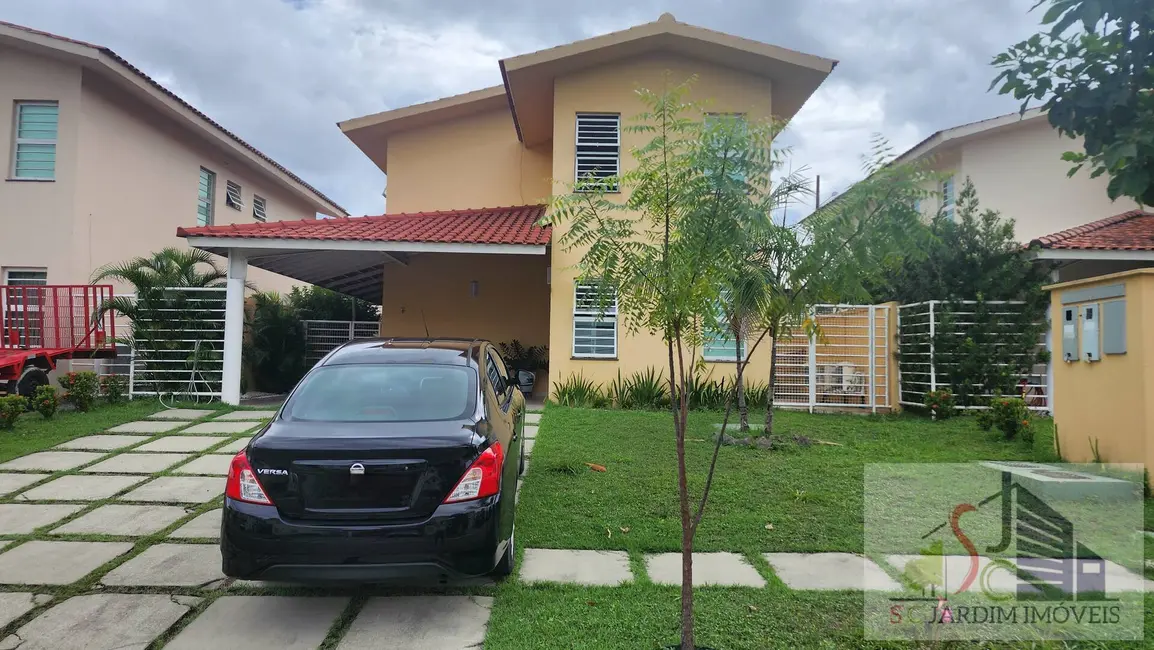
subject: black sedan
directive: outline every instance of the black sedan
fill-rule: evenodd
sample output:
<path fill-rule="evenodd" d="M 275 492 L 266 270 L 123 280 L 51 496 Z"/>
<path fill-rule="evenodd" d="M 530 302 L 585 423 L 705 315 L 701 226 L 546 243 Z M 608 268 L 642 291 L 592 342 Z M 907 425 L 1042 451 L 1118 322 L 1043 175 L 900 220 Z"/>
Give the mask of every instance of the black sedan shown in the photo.
<path fill-rule="evenodd" d="M 327 355 L 297 385 L 273 420 L 233 459 L 227 481 L 221 533 L 223 572 L 230 577 L 282 581 L 339 581 L 372 582 L 414 578 L 441 581 L 487 574 L 502 577 L 513 569 L 516 483 L 523 466 L 523 401 L 494 345 L 485 341 L 378 339 L 350 342 Z"/>

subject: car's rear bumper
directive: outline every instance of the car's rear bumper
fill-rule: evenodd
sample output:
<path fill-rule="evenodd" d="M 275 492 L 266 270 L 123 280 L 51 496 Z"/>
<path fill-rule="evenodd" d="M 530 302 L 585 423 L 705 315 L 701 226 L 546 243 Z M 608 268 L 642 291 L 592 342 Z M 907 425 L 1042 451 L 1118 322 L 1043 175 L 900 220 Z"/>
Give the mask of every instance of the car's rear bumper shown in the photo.
<path fill-rule="evenodd" d="M 440 581 L 482 575 L 493 570 L 505 549 L 508 540 L 501 534 L 500 496 L 471 502 L 442 505 L 425 521 L 396 524 L 323 524 L 282 518 L 276 507 L 251 504 L 226 498 L 222 521 L 221 540 L 223 572 L 230 577 L 295 582 L 384 582 L 397 580 Z"/>

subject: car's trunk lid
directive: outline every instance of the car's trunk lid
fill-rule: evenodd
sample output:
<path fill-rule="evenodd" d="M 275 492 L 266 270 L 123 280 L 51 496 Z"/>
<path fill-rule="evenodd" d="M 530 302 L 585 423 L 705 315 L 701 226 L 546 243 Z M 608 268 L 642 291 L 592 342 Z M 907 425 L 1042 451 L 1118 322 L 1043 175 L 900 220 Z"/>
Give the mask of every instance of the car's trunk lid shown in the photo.
<path fill-rule="evenodd" d="M 422 519 L 428 517 L 442 502 L 478 454 L 484 442 L 467 422 L 355 423 L 309 423 L 277 421 L 249 447 L 249 460 L 267 494 L 285 518 L 325 522 L 375 522 Z"/>

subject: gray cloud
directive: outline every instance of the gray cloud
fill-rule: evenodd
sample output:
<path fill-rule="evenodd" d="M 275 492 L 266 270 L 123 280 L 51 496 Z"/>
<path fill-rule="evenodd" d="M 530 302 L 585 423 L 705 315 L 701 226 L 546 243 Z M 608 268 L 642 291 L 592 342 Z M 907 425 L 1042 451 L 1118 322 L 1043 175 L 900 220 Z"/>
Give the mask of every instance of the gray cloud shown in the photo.
<path fill-rule="evenodd" d="M 334 126 L 338 120 L 500 83 L 497 58 L 534 50 L 655 19 L 662 11 L 672 11 L 679 20 L 841 60 L 836 72 L 796 118 L 783 142 L 793 146 L 795 165 L 822 174 L 824 187 L 839 190 L 859 176 L 859 155 L 866 150 L 871 132 L 883 132 L 900 149 L 911 145 L 932 131 L 1014 110 L 1014 101 L 985 92 L 992 75 L 988 62 L 994 54 L 1034 31 L 1039 16 L 1026 14 L 1033 0 L 982 0 L 945 4 L 937 0 L 690 0 L 651 1 L 589 0 L 579 3 L 532 0 L 197 0 L 194 12 L 185 0 L 5 0 L 0 7 L 0 19 L 109 46 L 220 122 L 356 213 L 380 213 L 383 176 Z"/>

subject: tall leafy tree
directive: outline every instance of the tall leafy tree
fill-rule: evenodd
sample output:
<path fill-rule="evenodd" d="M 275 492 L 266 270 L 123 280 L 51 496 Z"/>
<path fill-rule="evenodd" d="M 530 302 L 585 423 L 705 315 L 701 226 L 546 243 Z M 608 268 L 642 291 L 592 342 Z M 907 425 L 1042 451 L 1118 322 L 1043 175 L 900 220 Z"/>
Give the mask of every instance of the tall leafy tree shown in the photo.
<path fill-rule="evenodd" d="M 371 302 L 349 296 L 324 288 L 310 285 L 306 287 L 293 287 L 288 295 L 288 300 L 300 313 L 302 318 L 316 320 L 350 320 L 374 322 L 380 319 L 380 308 Z"/>
<path fill-rule="evenodd" d="M 1031 10 L 1048 5 L 1041 21 L 1043 30 L 995 57 L 992 64 L 1001 70 L 990 86 L 1023 101 L 1023 112 L 1034 101 L 1047 111 L 1050 124 L 1068 137 L 1084 137 L 1084 151 L 1069 151 L 1062 156 L 1073 164 L 1070 175 L 1089 164 L 1092 177 L 1109 174 L 1108 192 L 1112 200 L 1125 195 L 1145 205 L 1154 204 L 1154 5 L 1148 0 L 1039 0 Z"/>

